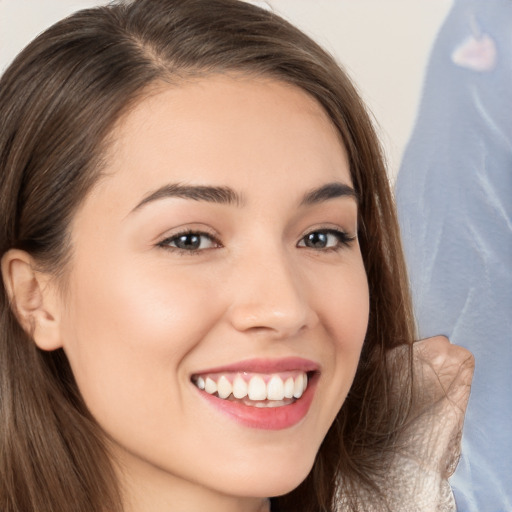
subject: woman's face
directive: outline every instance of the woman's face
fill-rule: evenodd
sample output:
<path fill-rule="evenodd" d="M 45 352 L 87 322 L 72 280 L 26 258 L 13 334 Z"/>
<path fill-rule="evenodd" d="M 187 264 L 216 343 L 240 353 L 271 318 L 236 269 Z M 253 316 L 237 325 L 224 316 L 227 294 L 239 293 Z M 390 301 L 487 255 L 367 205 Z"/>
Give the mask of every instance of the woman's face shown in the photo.
<path fill-rule="evenodd" d="M 172 502 L 174 510 L 212 510 L 216 498 L 227 502 L 287 493 L 306 478 L 324 436 L 343 403 L 355 373 L 367 325 L 369 292 L 357 237 L 357 208 L 345 150 L 332 124 L 320 106 L 300 89 L 275 81 L 237 76 L 214 76 L 178 87 L 160 86 L 136 106 L 115 129 L 104 176 L 86 198 L 72 224 L 72 255 L 60 319 L 61 341 L 87 406 L 111 439 L 113 454 L 122 467 L 125 491 L 135 509 L 159 510 Z"/>

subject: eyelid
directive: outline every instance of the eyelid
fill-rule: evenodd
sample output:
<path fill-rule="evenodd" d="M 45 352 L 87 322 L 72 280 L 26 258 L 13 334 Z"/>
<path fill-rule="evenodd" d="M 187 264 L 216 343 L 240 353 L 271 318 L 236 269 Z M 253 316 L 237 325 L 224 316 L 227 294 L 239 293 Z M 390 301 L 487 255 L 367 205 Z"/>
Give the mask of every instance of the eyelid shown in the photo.
<path fill-rule="evenodd" d="M 357 234 L 358 232 L 357 227 L 352 230 L 335 223 L 328 222 L 323 224 L 316 224 L 306 229 L 301 236 L 301 238 L 311 233 L 316 232 L 322 232 L 341 233 L 345 235 L 350 238 L 357 238 Z"/>

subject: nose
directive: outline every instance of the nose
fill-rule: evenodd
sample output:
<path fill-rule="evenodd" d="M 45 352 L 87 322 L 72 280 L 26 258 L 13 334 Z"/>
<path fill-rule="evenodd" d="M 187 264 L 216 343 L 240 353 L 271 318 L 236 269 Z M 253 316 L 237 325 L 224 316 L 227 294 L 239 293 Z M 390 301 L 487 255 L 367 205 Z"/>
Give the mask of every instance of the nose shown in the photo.
<path fill-rule="evenodd" d="M 261 254 L 244 258 L 232 269 L 231 280 L 233 289 L 232 302 L 229 308 L 229 319 L 234 328 L 239 331 L 255 333 L 260 332 L 277 339 L 282 339 L 292 337 L 305 329 L 312 328 L 318 321 L 318 317 L 312 305 L 304 278 L 299 271 L 294 269 L 292 262 L 281 251 L 265 251 Z"/>

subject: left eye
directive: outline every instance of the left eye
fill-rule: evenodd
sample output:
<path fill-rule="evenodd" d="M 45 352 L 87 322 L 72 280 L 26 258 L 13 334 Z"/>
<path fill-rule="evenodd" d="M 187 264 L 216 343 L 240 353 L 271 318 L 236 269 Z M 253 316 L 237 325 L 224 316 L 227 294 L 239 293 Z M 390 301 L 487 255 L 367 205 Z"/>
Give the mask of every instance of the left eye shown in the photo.
<path fill-rule="evenodd" d="M 188 251 L 192 252 L 212 248 L 218 246 L 212 236 L 205 233 L 193 232 L 186 233 L 182 233 L 166 239 L 159 244 L 162 247 L 178 249 L 184 251 Z"/>
<path fill-rule="evenodd" d="M 327 249 L 333 249 L 341 246 L 342 245 L 348 245 L 352 239 L 345 232 L 334 230 L 321 230 L 315 231 L 309 233 L 300 240 L 298 244 L 299 247 L 305 247 L 318 250 Z"/>

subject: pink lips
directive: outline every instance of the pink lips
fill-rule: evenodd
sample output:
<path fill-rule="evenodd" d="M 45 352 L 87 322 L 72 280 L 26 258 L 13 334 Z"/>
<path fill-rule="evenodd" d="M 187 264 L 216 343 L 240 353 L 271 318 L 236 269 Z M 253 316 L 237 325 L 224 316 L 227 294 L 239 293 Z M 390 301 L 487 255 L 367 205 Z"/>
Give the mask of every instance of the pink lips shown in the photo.
<path fill-rule="evenodd" d="M 295 370 L 309 372 L 318 371 L 319 365 L 309 360 L 296 357 L 279 359 L 254 359 L 235 363 L 218 367 L 206 369 L 200 372 L 201 374 L 206 373 L 239 372 L 264 373 L 275 373 Z"/>
<path fill-rule="evenodd" d="M 277 407 L 256 407 L 245 404 L 241 401 L 234 401 L 221 399 L 196 388 L 202 397 L 212 406 L 222 413 L 228 415 L 237 422 L 248 427 L 269 430 L 279 430 L 289 428 L 300 422 L 307 414 L 313 399 L 319 375 L 319 365 L 306 359 L 293 357 L 281 359 L 253 359 L 219 367 L 206 369 L 195 375 L 230 373 L 249 373 L 272 374 L 297 371 L 308 373 L 309 379 L 308 386 L 302 396 L 290 404 Z"/>

